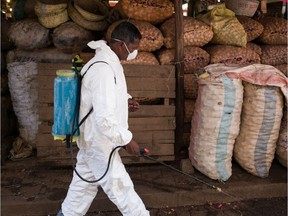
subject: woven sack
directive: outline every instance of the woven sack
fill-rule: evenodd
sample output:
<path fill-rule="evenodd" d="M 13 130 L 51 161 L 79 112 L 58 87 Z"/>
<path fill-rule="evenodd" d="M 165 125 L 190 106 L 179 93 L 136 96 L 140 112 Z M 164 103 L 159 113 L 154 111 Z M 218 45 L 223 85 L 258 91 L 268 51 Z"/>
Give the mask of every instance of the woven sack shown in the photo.
<path fill-rule="evenodd" d="M 132 64 L 149 65 L 159 65 L 159 63 L 157 59 L 154 55 L 153 53 L 145 52 L 138 52 L 138 54 L 136 58 L 132 60 L 126 61 L 121 61 L 122 64 Z"/>
<path fill-rule="evenodd" d="M 53 4 L 45 4 L 39 1 L 36 1 L 35 8 L 34 6 L 35 14 L 38 16 L 43 16 L 47 15 L 61 12 L 67 8 L 67 3 Z"/>
<path fill-rule="evenodd" d="M 13 22 L 9 28 L 8 33 L 9 38 L 15 45 L 18 48 L 26 50 L 31 50 L 40 49 L 46 47 L 51 44 L 51 41 L 49 37 L 49 29 L 47 29 L 41 25 L 36 21 L 38 20 L 30 19 L 24 19 L 26 20 L 16 21 L 18 22 Z"/>
<path fill-rule="evenodd" d="M 138 20 L 150 22 L 154 24 L 161 23 L 172 15 L 174 11 L 174 6 L 172 2 L 168 0 L 122 0 L 120 1 L 119 2 L 119 7 L 120 13 L 124 15 L 126 17 Z"/>
<path fill-rule="evenodd" d="M 53 37 L 53 42 L 54 46 L 61 50 L 62 52 L 67 53 L 75 53 L 80 52 L 86 48 L 87 48 L 87 43 L 92 40 L 93 40 L 94 37 L 91 31 L 85 29 L 73 22 L 69 21 L 61 25 L 53 30 L 52 39 Z"/>
<path fill-rule="evenodd" d="M 76 9 L 83 18 L 89 21 L 100 21 L 105 19 L 106 17 L 105 15 L 97 14 L 92 13 L 88 11 L 86 11 L 76 4 L 74 4 L 75 9 Z"/>
<path fill-rule="evenodd" d="M 191 131 L 189 151 L 189 157 L 194 167 L 202 173 L 212 179 L 224 181 L 228 180 L 232 173 L 232 158 L 234 143 L 239 131 L 240 119 L 243 96 L 243 88 L 241 80 L 237 79 L 230 79 L 224 74 L 214 76 L 212 71 L 204 78 L 199 77 L 198 82 L 198 95 L 195 106 L 191 124 Z"/>
<path fill-rule="evenodd" d="M 47 28 L 54 28 L 69 20 L 69 17 L 66 9 L 63 10 L 63 11 L 55 13 L 44 15 L 38 16 L 38 20 L 40 24 Z"/>
<path fill-rule="evenodd" d="M 122 19 L 110 25 L 106 33 L 106 40 L 109 41 L 111 40 L 111 36 L 112 32 L 116 26 L 125 21 L 130 22 L 135 25 L 140 32 L 142 37 L 140 41 L 139 47 L 138 50 L 141 51 L 152 52 L 157 50 L 161 48 L 163 44 L 163 36 L 160 30 L 149 22 L 135 20 L 129 19 L 130 20 Z"/>
<path fill-rule="evenodd" d="M 245 16 L 237 16 L 238 21 L 242 24 L 247 35 L 247 42 L 249 42 L 255 39 L 260 36 L 264 29 L 263 25 L 259 22 L 249 17 Z"/>
<path fill-rule="evenodd" d="M 84 18 L 74 7 L 73 3 L 71 1 L 68 5 L 68 14 L 69 16 L 75 23 L 88 30 L 95 31 L 103 31 L 107 29 L 108 25 L 107 21 L 106 20 L 96 21 L 89 21 L 85 19 Z"/>
<path fill-rule="evenodd" d="M 86 1 L 80 0 L 74 0 L 74 5 L 76 5 L 80 7 L 82 9 L 87 12 L 89 12 L 93 14 L 100 15 L 104 15 L 106 18 L 109 14 L 109 1 L 107 0 L 84 0 Z"/>
<path fill-rule="evenodd" d="M 185 99 L 184 104 L 184 123 L 191 123 L 192 118 L 194 111 L 196 100 L 193 100 Z"/>
<path fill-rule="evenodd" d="M 214 45 L 207 47 L 206 50 L 210 55 L 210 63 L 213 64 L 217 63 L 234 64 L 244 65 L 251 64 L 260 63 L 260 57 L 257 53 L 252 50 L 248 48 L 224 45 Z"/>
<path fill-rule="evenodd" d="M 202 22 L 191 17 L 184 16 L 183 19 L 183 25 L 184 33 L 183 31 L 184 42 L 184 46 L 199 46 L 199 47 L 203 46 L 209 42 L 212 38 L 213 36 L 213 32 L 210 26 L 209 26 L 203 22 Z M 171 48 L 175 47 L 176 44 L 175 39 L 175 18 L 173 17 L 165 21 L 160 27 L 160 29 L 164 37 L 164 44 L 167 48 Z"/>
<path fill-rule="evenodd" d="M 260 56 L 262 55 L 262 51 L 261 46 L 258 45 L 254 43 L 250 42 L 248 44 L 247 42 L 246 48 L 249 49 L 253 50 L 255 52 Z"/>
<path fill-rule="evenodd" d="M 280 131 L 278 139 L 276 146 L 276 157 L 281 164 L 286 167 L 287 167 L 287 163 L 288 145 L 288 141 L 287 136 L 288 132 L 287 123 L 287 105 L 285 105 L 283 111 L 283 117 L 281 122 Z"/>
<path fill-rule="evenodd" d="M 209 54 L 204 50 L 198 47 L 194 47 L 190 46 L 192 47 L 184 47 L 184 60 L 183 58 L 184 64 L 184 73 L 194 73 L 197 69 L 202 68 L 208 65 L 209 63 Z M 158 55 L 158 59 L 161 65 L 166 65 L 175 64 L 175 50 L 173 49 L 163 49 L 159 51 Z"/>
<path fill-rule="evenodd" d="M 262 45 L 261 48 L 262 49 L 261 62 L 262 64 L 275 65 L 283 64 L 287 64 L 287 45 Z"/>
<path fill-rule="evenodd" d="M 64 3 L 68 3 L 70 1 L 68 0 L 37 0 L 40 2 L 46 4 L 51 4 L 52 5 Z"/>
<path fill-rule="evenodd" d="M 8 75 L 8 82 L 13 108 L 18 120 L 19 126 L 25 130 L 27 134 L 25 141 L 32 144 L 35 144 L 36 136 L 38 132 L 39 122 L 38 104 L 37 87 L 37 81 L 36 79 L 38 70 L 37 69 L 37 62 L 14 62 L 8 64 L 7 68 L 9 72 Z"/>
<path fill-rule="evenodd" d="M 231 45 L 243 47 L 246 47 L 247 41 L 247 35 L 242 25 L 238 20 L 235 15 L 234 12 L 222 6 L 217 6 L 205 14 L 201 14 L 196 18 L 198 19 L 211 26 L 212 26 L 213 32 L 213 37 L 211 41 L 211 43 L 226 45 Z"/>
<path fill-rule="evenodd" d="M 184 97 L 187 99 L 195 99 L 197 98 L 198 88 L 198 79 L 196 75 L 197 74 L 190 73 L 192 74 L 184 74 Z"/>
<path fill-rule="evenodd" d="M 244 96 L 241 120 L 241 126 L 239 135 L 236 140 L 235 144 L 234 153 L 235 160 L 239 163 L 242 168 L 254 175 L 261 177 L 267 177 L 269 174 L 269 170 L 273 161 L 281 123 L 283 104 L 283 97 L 281 91 L 278 87 L 268 86 L 263 86 L 255 85 L 250 83 L 244 82 Z"/>
<path fill-rule="evenodd" d="M 259 19 L 259 23 L 260 21 L 264 27 L 264 30 L 260 36 L 258 37 L 259 41 L 265 44 L 276 45 L 287 45 L 287 20 L 283 18 L 271 17 L 266 17 L 262 19 Z"/>

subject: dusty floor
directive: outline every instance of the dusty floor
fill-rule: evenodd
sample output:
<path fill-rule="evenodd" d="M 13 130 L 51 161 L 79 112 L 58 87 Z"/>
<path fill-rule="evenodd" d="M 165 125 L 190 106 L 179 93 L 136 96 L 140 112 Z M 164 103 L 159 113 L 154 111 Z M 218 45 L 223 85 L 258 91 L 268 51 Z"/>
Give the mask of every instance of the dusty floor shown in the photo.
<path fill-rule="evenodd" d="M 226 203 L 207 203 L 206 205 L 194 206 L 188 206 L 173 208 L 168 208 L 170 207 L 155 209 L 150 209 L 150 216 L 164 216 L 168 215 L 173 216 L 287 216 L 287 197 L 285 198 L 259 199 L 255 199 L 238 202 Z M 87 214 L 86 216 L 121 216 L 120 212 L 96 212 Z"/>

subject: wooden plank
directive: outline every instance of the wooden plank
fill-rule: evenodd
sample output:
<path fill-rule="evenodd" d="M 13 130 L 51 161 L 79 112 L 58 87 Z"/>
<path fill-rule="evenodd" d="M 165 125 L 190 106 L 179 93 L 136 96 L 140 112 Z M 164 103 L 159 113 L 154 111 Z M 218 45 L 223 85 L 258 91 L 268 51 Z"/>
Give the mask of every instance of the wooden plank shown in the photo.
<path fill-rule="evenodd" d="M 125 76 L 125 77 L 129 77 L 158 78 L 164 78 L 166 79 L 175 78 L 175 67 L 172 65 L 123 65 Z M 62 69 L 70 69 L 73 63 L 69 64 L 60 64 L 42 63 L 38 63 L 38 76 L 56 76 L 56 71 Z"/>
<path fill-rule="evenodd" d="M 60 158 L 42 157 L 38 157 L 37 159 L 37 163 L 40 165 L 48 165 L 53 167 L 53 166 L 57 167 L 62 166 L 71 166 L 71 163 L 70 158 L 64 158 L 66 159 Z M 128 156 L 130 157 L 122 157 L 122 160 L 124 164 L 141 164 L 156 163 L 144 157 Z M 175 156 L 173 155 L 167 155 L 163 156 L 154 156 L 152 157 L 160 161 L 173 161 L 175 160 Z M 71 176 L 72 174 L 72 169 L 71 171 Z M 74 159 L 74 163 L 76 162 Z"/>
<path fill-rule="evenodd" d="M 175 123 L 175 117 L 158 117 L 160 118 L 154 117 L 149 117 L 145 118 L 130 118 L 129 121 L 129 127 L 131 131 L 142 131 L 161 130 L 174 130 L 176 126 Z"/>
<path fill-rule="evenodd" d="M 129 94 L 133 96 L 134 97 L 154 98 L 164 98 L 162 97 L 169 98 L 175 98 L 176 93 L 174 92 L 176 91 L 171 91 L 167 92 L 166 90 L 161 91 L 157 90 L 145 90 L 147 91 L 140 90 L 142 91 L 134 90 L 130 90 L 128 89 Z M 44 89 L 39 88 L 38 91 L 38 99 L 40 103 L 53 103 L 54 99 L 54 92 L 53 88 L 49 89 L 42 88 Z"/>
<path fill-rule="evenodd" d="M 166 131 L 168 130 L 164 131 L 157 131 L 133 132 L 132 130 L 133 136 L 133 137 L 139 144 L 144 145 L 163 145 L 167 144 L 174 143 L 174 130 Z M 61 146 L 65 146 L 65 143 L 59 140 L 54 140 L 54 138 L 51 132 L 51 131 L 48 133 L 38 133 L 36 139 L 36 144 L 37 148 L 46 146 L 54 148 L 54 147 Z"/>
<path fill-rule="evenodd" d="M 145 117 L 174 117 L 175 115 L 175 106 L 155 105 L 141 105 L 139 110 L 135 112 L 130 112 L 129 115 L 130 118 Z M 40 105 L 38 109 L 39 113 L 39 120 L 42 121 L 53 121 L 54 115 L 54 108 L 55 107 L 51 106 Z"/>
<path fill-rule="evenodd" d="M 175 67 L 172 65 L 123 65 L 125 76 L 126 77 L 134 77 L 153 78 L 164 78 L 166 79 L 175 78 Z"/>

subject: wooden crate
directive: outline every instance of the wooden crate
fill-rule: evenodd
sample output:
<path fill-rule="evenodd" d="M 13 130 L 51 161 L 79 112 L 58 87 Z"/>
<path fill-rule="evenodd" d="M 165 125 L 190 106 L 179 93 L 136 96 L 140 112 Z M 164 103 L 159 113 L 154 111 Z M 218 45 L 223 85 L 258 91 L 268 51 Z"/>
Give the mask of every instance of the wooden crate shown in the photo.
<path fill-rule="evenodd" d="M 169 161 L 174 160 L 174 151 L 176 119 L 175 118 L 175 71 L 173 66 L 160 66 L 138 65 L 124 65 L 124 69 L 127 83 L 128 91 L 133 97 L 148 98 L 160 98 L 163 103 L 155 105 L 141 105 L 141 108 L 137 112 L 129 113 L 129 127 L 133 134 L 134 139 L 143 147 L 148 148 L 151 156 L 154 156 L 161 160 Z M 59 165 L 70 165 L 70 151 L 62 141 L 54 141 L 51 134 L 53 121 L 53 85 L 57 70 L 70 68 L 71 64 L 60 64 L 38 63 L 38 82 L 39 118 L 41 123 L 39 127 L 39 131 L 37 137 L 37 156 L 40 162 L 47 162 Z M 129 155 L 122 148 L 120 152 L 123 159 L 124 163 L 148 163 L 153 162 L 141 157 L 137 157 Z M 77 147 L 74 146 L 73 155 L 75 158 L 77 151 Z"/>

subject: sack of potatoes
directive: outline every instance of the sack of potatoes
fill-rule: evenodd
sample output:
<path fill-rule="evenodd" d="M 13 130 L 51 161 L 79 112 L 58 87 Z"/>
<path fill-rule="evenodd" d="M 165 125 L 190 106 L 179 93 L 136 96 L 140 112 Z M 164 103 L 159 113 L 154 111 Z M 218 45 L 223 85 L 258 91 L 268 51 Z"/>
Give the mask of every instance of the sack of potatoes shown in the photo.
<path fill-rule="evenodd" d="M 194 73 L 196 70 L 206 66 L 209 64 L 209 55 L 206 51 L 201 48 L 197 47 L 190 46 L 188 47 L 184 47 L 184 60 L 183 58 L 184 64 L 184 73 Z M 161 65 L 170 64 L 176 64 L 175 57 L 175 49 L 163 49 L 159 51 L 158 55 L 158 59 Z"/>
<path fill-rule="evenodd" d="M 155 24 L 161 23 L 172 15 L 174 11 L 174 7 L 173 3 L 169 0 L 122 0 L 118 2 L 119 6 L 119 9 L 121 14 L 122 14 L 126 17 L 138 20 L 147 21 L 152 23 Z"/>
<path fill-rule="evenodd" d="M 154 54 L 149 52 L 145 52 L 141 51 L 143 52 L 138 52 L 138 54 L 135 59 L 127 61 L 121 61 L 122 64 L 132 64 L 149 65 L 159 65 L 159 63 L 157 59 L 154 55 Z"/>
<path fill-rule="evenodd" d="M 200 47 L 206 45 L 213 37 L 213 32 L 211 27 L 203 22 L 198 20 L 191 17 L 183 17 L 184 39 L 184 46 L 198 46 Z M 164 44 L 166 48 L 174 48 L 176 44 L 175 37 L 176 39 L 175 24 L 175 18 L 173 17 L 165 21 L 160 27 L 160 29 L 164 37 Z"/>

